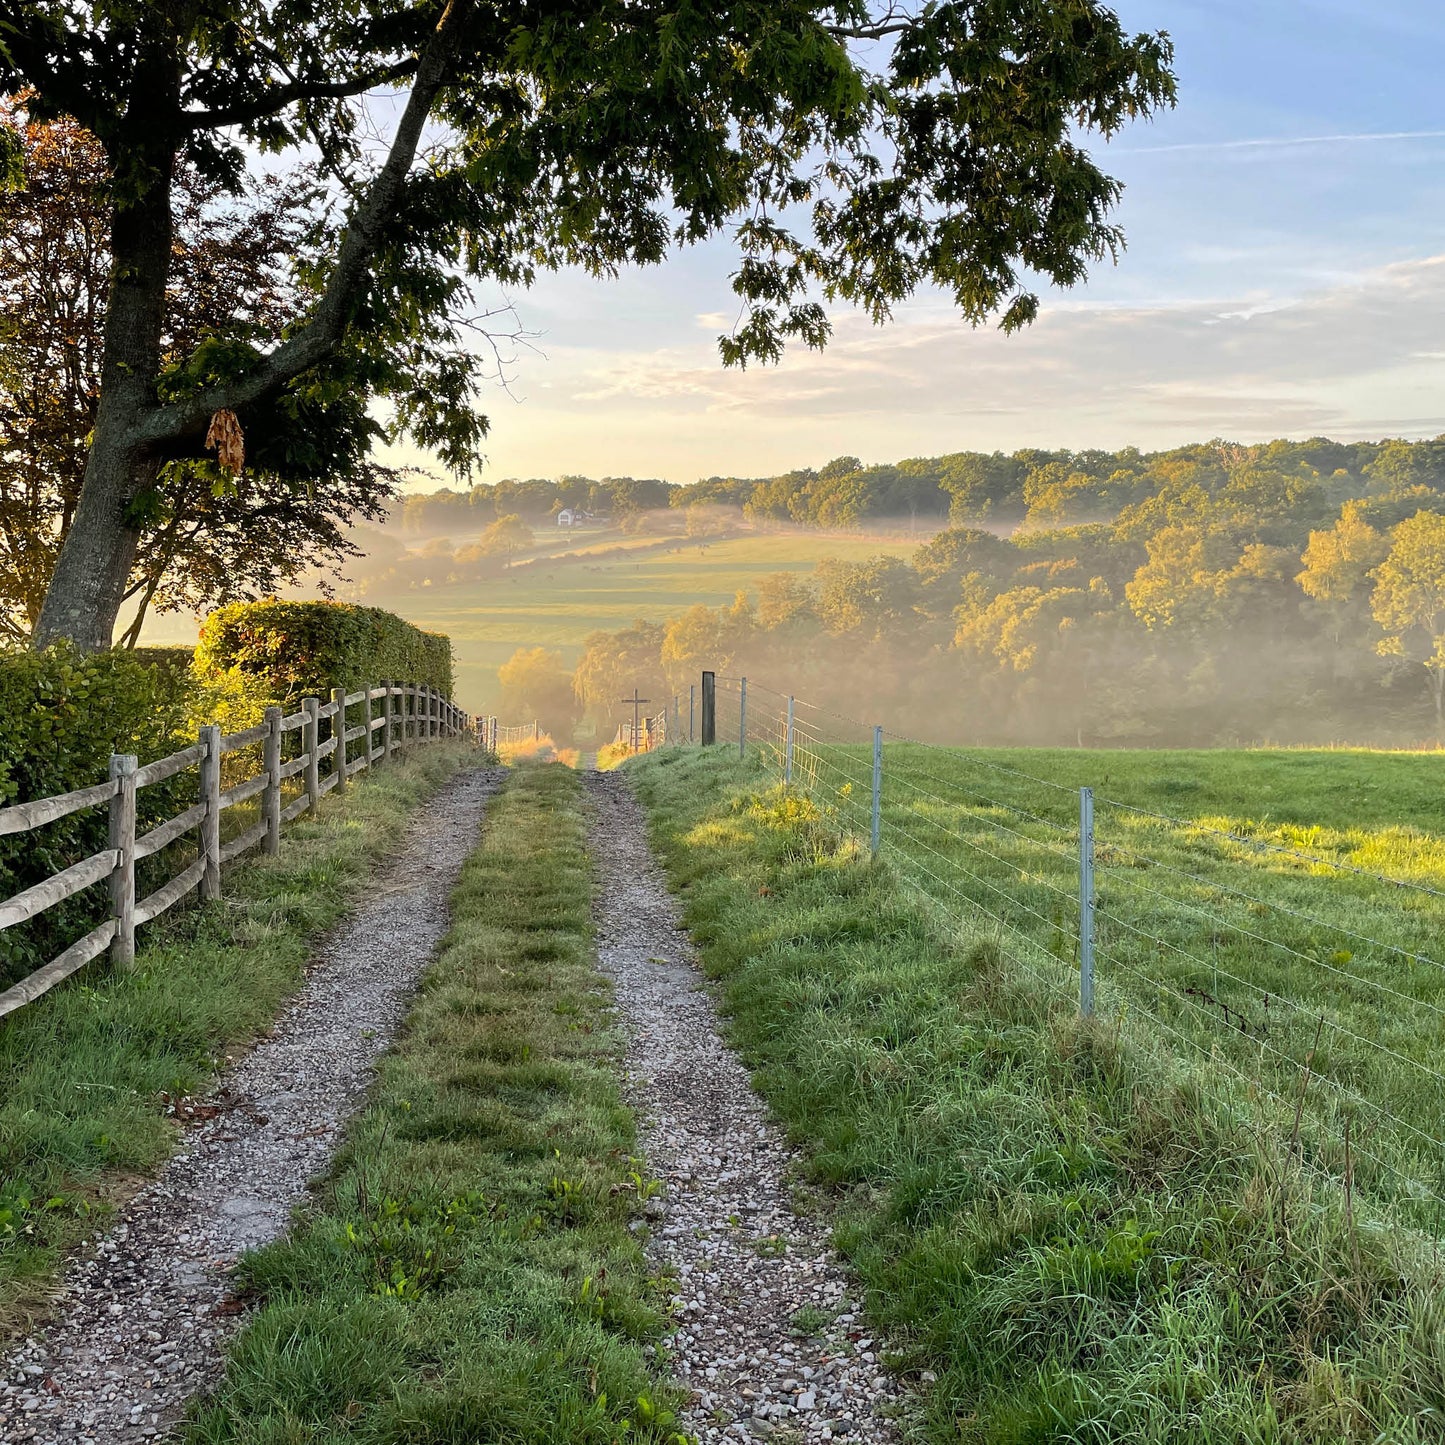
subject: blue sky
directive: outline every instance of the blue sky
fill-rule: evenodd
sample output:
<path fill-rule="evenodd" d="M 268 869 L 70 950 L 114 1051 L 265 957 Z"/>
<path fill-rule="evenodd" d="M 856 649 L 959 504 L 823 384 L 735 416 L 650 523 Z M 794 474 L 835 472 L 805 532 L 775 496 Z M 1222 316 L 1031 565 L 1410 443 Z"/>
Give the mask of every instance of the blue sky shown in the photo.
<path fill-rule="evenodd" d="M 1010 338 L 959 323 L 939 297 L 917 297 L 882 331 L 840 311 L 834 346 L 822 357 L 797 353 L 778 368 L 723 371 L 714 340 L 733 314 L 730 249 L 721 241 L 611 283 L 558 275 L 511 299 L 537 344 L 512 366 L 510 392 L 487 397 L 493 427 L 486 478 L 564 473 L 660 475 L 682 482 L 713 473 L 765 474 L 851 452 L 872 461 L 961 449 L 1042 445 L 1165 446 L 1202 437 L 1433 435 L 1445 431 L 1445 117 L 1438 66 L 1445 49 L 1445 5 L 1425 0 L 1115 0 L 1132 29 L 1167 29 L 1176 43 L 1181 102 L 1173 113 L 1125 132 L 1102 152 L 1127 188 L 1119 214 L 1130 243 L 1119 268 L 1102 268 L 1084 288 L 1046 295 L 1043 317 L 1027 335 Z"/>

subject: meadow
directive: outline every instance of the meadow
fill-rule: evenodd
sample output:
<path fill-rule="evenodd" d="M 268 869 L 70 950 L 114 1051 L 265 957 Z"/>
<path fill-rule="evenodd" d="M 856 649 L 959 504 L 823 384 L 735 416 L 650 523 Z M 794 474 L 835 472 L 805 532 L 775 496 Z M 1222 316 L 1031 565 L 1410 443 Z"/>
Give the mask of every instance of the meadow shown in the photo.
<path fill-rule="evenodd" d="M 453 639 L 459 703 L 470 711 L 485 714 L 501 705 L 496 671 L 517 649 L 543 646 L 561 653 L 568 669 L 576 664 L 589 633 L 624 629 L 637 620 L 664 621 L 697 604 L 715 607 L 731 603 L 740 590 L 756 591 L 760 578 L 775 572 L 808 573 L 825 556 L 858 560 L 884 552 L 907 557 L 927 538 L 894 535 L 833 534 L 799 530 L 712 539 L 641 539 L 581 532 L 554 539 L 543 537 L 538 549 L 524 556 L 500 578 L 480 583 L 441 585 L 393 594 L 378 592 L 367 600 L 399 612 L 418 625 L 447 633 Z M 559 552 L 583 553 L 580 560 L 558 560 Z"/>
<path fill-rule="evenodd" d="M 378 583 L 361 594 L 351 583 L 337 585 L 341 600 L 359 600 L 397 612 L 416 625 L 450 635 L 454 646 L 457 704 L 481 716 L 503 706 L 496 671 L 517 649 L 542 646 L 560 653 L 568 670 L 575 666 L 589 633 L 624 629 L 639 619 L 662 622 L 699 603 L 713 608 L 731 603 L 739 591 L 756 591 L 759 580 L 773 572 L 809 573 L 824 557 L 859 560 L 885 553 L 906 558 L 927 540 L 928 533 L 840 533 L 784 529 L 711 539 L 636 537 L 611 529 L 553 533 L 538 527 L 535 546 L 520 553 L 506 573 L 490 580 L 390 590 Z M 149 618 L 142 640 L 149 645 L 194 645 L 200 619 L 186 614 L 161 614 Z M 365 575 L 365 561 L 348 566 L 348 574 Z"/>
<path fill-rule="evenodd" d="M 1391 968 L 1386 950 L 1357 945 L 1346 963 L 1331 929 L 1284 913 L 1297 904 L 1334 923 L 1408 946 L 1439 930 L 1433 895 L 1393 894 L 1354 874 L 1336 888 L 1319 859 L 1393 861 L 1419 878 L 1438 877 L 1445 855 L 1434 832 L 1401 826 L 1429 796 L 1438 759 L 1335 754 L 959 753 L 891 746 L 885 750 L 884 850 L 871 861 L 858 805 L 867 751 L 824 742 L 786 793 L 759 748 L 741 764 L 735 748 L 661 750 L 629 765 L 706 966 L 722 991 L 736 1043 L 835 1210 L 835 1237 L 866 1285 L 871 1316 L 888 1334 L 897 1369 L 923 1388 L 910 1439 L 995 1445 L 1209 1445 L 1440 1441 L 1445 1435 L 1440 1260 L 1425 1199 L 1398 1204 L 1398 1179 L 1371 1175 L 1366 1149 L 1407 1174 L 1428 1162 L 1405 1125 L 1439 1117 L 1407 1063 L 1373 1066 L 1371 1049 L 1327 1028 L 1307 1065 L 1272 1060 L 1296 1040 L 1253 1003 L 1246 1032 L 1180 985 L 1186 976 L 1228 998 L 1210 972 L 1188 975 L 1169 943 L 1227 967 L 1286 988 L 1318 1018 L 1425 1058 L 1438 1057 L 1433 966 Z M 1047 849 L 1068 836 L 1080 773 L 1136 809 L 1167 802 L 1181 822 L 1103 820 L 1099 1012 L 1080 1018 L 1070 934 L 1073 859 Z M 1272 862 L 1204 830 L 1221 824 L 1317 857 Z M 1300 946 L 1293 967 L 1245 951 L 1244 928 Z M 1158 860 L 1139 874 L 1159 896 L 1133 899 L 1122 861 L 1125 847 Z M 1399 1124 L 1345 1101 L 1349 1090 L 1386 1096 Z M 1377 1011 L 1369 984 L 1387 981 L 1409 997 Z M 1119 946 L 1126 921 L 1159 941 L 1132 953 Z M 1346 1109 L 1354 1108 L 1353 1153 L 1343 1152 Z M 1186 886 L 1165 864 L 1212 880 Z M 1262 916 L 1226 888 L 1266 900 Z M 1146 979 L 1125 985 L 1125 963 Z"/>
<path fill-rule="evenodd" d="M 1445 839 L 1438 802 L 1441 755 L 1354 750 L 1192 751 L 959 750 L 891 742 L 884 747 L 881 819 L 884 851 L 947 916 L 993 939 L 1012 967 L 1041 988 L 1076 999 L 1079 991 L 1079 786 L 1095 789 L 1095 987 L 1099 1015 L 1194 1069 L 1255 1127 L 1284 1127 L 1295 1135 L 1307 1165 L 1372 1197 L 1380 1211 L 1438 1235 L 1445 1221 L 1445 1052 Z M 820 717 L 798 723 L 796 777 L 814 799 L 861 839 L 870 828 L 871 748 L 831 741 L 847 730 Z M 769 737 L 762 760 L 777 769 L 777 749 Z M 768 726 L 766 704 L 753 703 L 760 731 Z"/>

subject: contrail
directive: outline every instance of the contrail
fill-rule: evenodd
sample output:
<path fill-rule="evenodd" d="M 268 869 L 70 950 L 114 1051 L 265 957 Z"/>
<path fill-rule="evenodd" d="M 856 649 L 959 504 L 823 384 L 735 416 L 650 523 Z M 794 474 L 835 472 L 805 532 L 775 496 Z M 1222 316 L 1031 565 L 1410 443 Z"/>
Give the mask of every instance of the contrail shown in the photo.
<path fill-rule="evenodd" d="M 1208 141 L 1147 146 L 1120 147 L 1119 151 L 1127 153 L 1157 153 L 1293 148 L 1334 144 L 1349 144 L 1438 139 L 1445 139 L 1445 130 L 1422 130 L 1373 133 L 1344 133 L 1297 137 L 1285 137 Z"/>

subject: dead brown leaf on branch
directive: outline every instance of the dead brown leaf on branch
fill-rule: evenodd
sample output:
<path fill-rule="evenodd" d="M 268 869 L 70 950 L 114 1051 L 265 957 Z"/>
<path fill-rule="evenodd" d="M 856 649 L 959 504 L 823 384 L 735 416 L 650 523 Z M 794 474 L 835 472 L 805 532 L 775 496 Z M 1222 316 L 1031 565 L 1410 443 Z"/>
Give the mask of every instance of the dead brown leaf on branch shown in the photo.
<path fill-rule="evenodd" d="M 223 408 L 213 414 L 205 441 L 206 449 L 216 449 L 219 467 L 233 478 L 239 477 L 244 466 L 245 453 L 243 432 L 236 414 L 229 409 Z"/>

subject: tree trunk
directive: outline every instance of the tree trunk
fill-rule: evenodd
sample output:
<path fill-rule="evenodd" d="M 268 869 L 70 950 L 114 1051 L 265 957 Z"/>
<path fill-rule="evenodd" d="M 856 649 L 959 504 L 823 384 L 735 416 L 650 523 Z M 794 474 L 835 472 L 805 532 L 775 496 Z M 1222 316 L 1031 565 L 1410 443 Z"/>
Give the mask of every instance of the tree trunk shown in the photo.
<path fill-rule="evenodd" d="M 176 153 L 169 123 L 178 106 L 178 65 L 170 45 L 158 44 L 137 66 L 128 118 L 131 128 L 150 139 L 127 150 L 128 175 L 120 175 L 112 218 L 112 266 L 104 334 L 100 398 L 78 504 L 58 559 L 33 636 L 38 647 L 66 638 L 86 652 L 109 649 L 140 539 L 140 528 L 128 517 L 132 502 L 155 481 L 157 460 L 153 447 L 135 440 L 136 425 L 155 405 L 173 233 L 171 198 Z"/>

